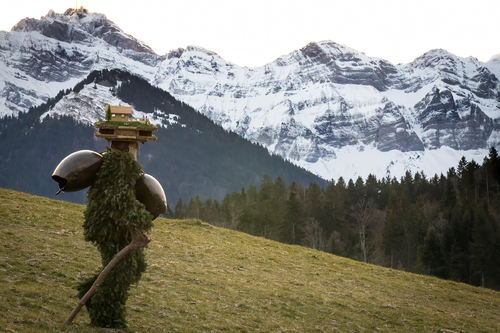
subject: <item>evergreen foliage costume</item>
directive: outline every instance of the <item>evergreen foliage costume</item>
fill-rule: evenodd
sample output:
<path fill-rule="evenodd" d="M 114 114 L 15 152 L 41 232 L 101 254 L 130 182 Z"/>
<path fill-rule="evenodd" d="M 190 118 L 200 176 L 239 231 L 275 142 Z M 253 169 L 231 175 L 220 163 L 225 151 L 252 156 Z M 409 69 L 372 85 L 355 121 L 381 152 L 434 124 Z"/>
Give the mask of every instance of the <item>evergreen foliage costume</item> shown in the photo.
<path fill-rule="evenodd" d="M 104 268 L 118 252 L 130 243 L 131 239 L 128 226 L 133 225 L 141 231 L 146 232 L 151 229 L 153 217 L 136 198 L 135 191 L 135 183 L 142 173 L 141 167 L 131 156 L 128 152 L 121 152 L 114 150 L 109 150 L 103 157 L 103 164 L 93 184 L 88 191 L 87 207 L 84 213 L 84 234 L 85 240 L 94 243 L 100 252 L 102 265 Z M 86 305 L 91 319 L 91 325 L 100 327 L 117 328 L 122 328 L 126 326 L 125 314 L 126 316 L 125 306 L 131 284 L 138 282 L 146 267 L 144 252 L 140 249 L 131 253 L 122 259 L 113 269 Z M 78 288 L 80 298 L 89 290 L 98 275 L 81 282 Z"/>

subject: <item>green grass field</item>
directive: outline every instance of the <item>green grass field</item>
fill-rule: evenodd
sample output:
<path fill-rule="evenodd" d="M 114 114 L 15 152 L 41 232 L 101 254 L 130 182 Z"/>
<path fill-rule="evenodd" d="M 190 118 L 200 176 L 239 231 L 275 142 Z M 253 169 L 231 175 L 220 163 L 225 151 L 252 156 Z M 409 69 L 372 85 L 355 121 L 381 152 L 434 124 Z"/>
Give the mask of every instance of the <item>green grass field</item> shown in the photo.
<path fill-rule="evenodd" d="M 301 247 L 287 245 L 212 226 L 196 220 L 169 220 L 159 218 L 155 222 L 147 255 L 149 266 L 139 285 L 133 287 L 127 304 L 128 332 L 245 332 L 250 331 L 273 332 L 500 332 L 500 292 L 370 265 Z M 82 229 L 84 206 L 29 195 L 0 188 L 0 332 L 105 332 L 114 331 L 90 327 L 87 312 L 82 310 L 71 325 L 63 323 L 76 305 L 76 287 L 78 279 L 94 273 L 99 266 L 100 255 L 95 248 L 83 240 Z"/>

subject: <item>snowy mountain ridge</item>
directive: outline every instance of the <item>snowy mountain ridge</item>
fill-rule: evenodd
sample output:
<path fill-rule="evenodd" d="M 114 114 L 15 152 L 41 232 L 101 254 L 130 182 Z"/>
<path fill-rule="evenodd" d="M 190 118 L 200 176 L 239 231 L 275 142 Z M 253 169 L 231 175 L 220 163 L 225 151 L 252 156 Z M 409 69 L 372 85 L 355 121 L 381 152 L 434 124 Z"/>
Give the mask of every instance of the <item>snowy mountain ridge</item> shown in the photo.
<path fill-rule="evenodd" d="M 392 176 L 401 177 L 406 170 L 421 171 L 430 176 L 456 165 L 461 156 L 481 162 L 489 147 L 500 143 L 498 119 L 500 115 L 500 57 L 494 55 L 489 62 L 483 63 L 472 57 L 460 58 L 444 50 L 431 50 L 408 64 L 394 65 L 382 59 L 370 57 L 351 48 L 329 41 L 313 42 L 264 66 L 256 68 L 243 67 L 230 63 L 211 51 L 195 46 L 174 50 L 163 56 L 156 55 L 148 46 L 122 31 L 102 14 L 68 11 L 63 14 L 49 13 L 39 20 L 24 19 L 9 32 L 0 32 L 0 115 L 15 115 L 56 95 L 59 90 L 71 88 L 93 70 L 118 68 L 140 76 L 198 110 L 226 129 L 267 147 L 269 151 L 280 155 L 326 179 L 366 177 L 370 172 L 378 177 Z M 100 98 L 93 91 L 82 91 L 65 99 L 65 106 L 56 106 L 52 113 L 71 114 L 80 121 L 91 122 L 97 120 L 90 101 L 113 100 L 99 84 Z M 89 100 L 87 107 L 77 101 Z M 158 115 L 171 119 L 172 115 Z M 80 106 L 71 110 L 71 104 Z"/>
<path fill-rule="evenodd" d="M 341 175 L 365 178 L 371 172 L 377 175 L 402 175 L 407 170 L 422 170 L 428 175 L 443 172 L 455 164 L 462 155 L 480 162 L 490 145 L 497 144 L 498 131 L 494 122 L 500 115 L 498 92 L 498 67 L 493 64 L 483 64 L 473 58 L 460 58 L 442 50 L 432 50 L 408 64 L 395 66 L 381 59 L 371 58 L 357 51 L 328 41 L 310 44 L 261 68 L 241 68 L 198 50 L 187 50 L 178 57 L 166 60 L 161 64 L 163 77 L 157 76 L 153 82 L 207 115 L 217 123 L 252 141 L 262 143 L 269 149 L 326 178 L 336 178 Z M 378 160 L 376 165 L 365 166 L 366 160 Z"/>

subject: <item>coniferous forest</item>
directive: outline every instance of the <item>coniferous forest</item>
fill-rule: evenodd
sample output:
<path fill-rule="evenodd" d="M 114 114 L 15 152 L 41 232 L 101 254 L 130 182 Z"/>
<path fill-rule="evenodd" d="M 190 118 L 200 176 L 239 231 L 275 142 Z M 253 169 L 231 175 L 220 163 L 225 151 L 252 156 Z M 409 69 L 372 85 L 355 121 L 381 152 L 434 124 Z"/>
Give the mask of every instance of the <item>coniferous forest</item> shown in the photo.
<path fill-rule="evenodd" d="M 198 218 L 209 223 L 286 243 L 306 246 L 357 260 L 416 273 L 426 274 L 478 286 L 500 289 L 500 158 L 493 146 L 481 166 L 473 160 L 461 159 L 456 169 L 451 167 L 445 175 L 428 177 L 422 173 L 412 174 L 408 171 L 404 177 L 379 179 L 371 175 L 365 179 L 331 181 L 324 189 L 312 182 L 307 188 L 295 183 L 287 186 L 279 176 L 274 180 L 265 175 L 258 188 L 254 185 L 226 195 L 220 203 L 210 199 L 203 202 L 197 196 L 186 202 L 178 200 L 173 213 L 173 218 Z"/>

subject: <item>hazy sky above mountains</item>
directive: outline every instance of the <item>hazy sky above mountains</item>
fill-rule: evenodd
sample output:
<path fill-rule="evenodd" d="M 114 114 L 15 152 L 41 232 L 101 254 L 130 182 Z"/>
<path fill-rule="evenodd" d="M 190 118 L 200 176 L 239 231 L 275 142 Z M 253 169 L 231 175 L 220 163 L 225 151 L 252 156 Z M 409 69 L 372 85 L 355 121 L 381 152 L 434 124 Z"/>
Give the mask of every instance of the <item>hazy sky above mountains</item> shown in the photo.
<path fill-rule="evenodd" d="M 363 52 L 369 56 L 383 58 L 393 63 L 407 63 L 431 49 L 441 48 L 461 57 L 473 56 L 484 62 L 500 52 L 500 19 L 500 1 L 494 0 L 348 0 L 309 0 L 305 1 L 275 0 L 161 0 L 124 1 L 110 0 L 78 0 L 78 7 L 83 6 L 92 12 L 103 13 L 124 31 L 145 42 L 158 54 L 164 54 L 171 50 L 190 45 L 197 45 L 218 53 L 224 59 L 242 66 L 261 66 L 304 46 L 312 41 L 331 40 Z M 75 1 L 47 0 L 22 0 L 4 3 L 0 12 L 0 30 L 9 31 L 17 22 L 26 17 L 39 18 L 47 14 L 50 9 L 62 14 L 67 8 L 75 8 Z"/>

